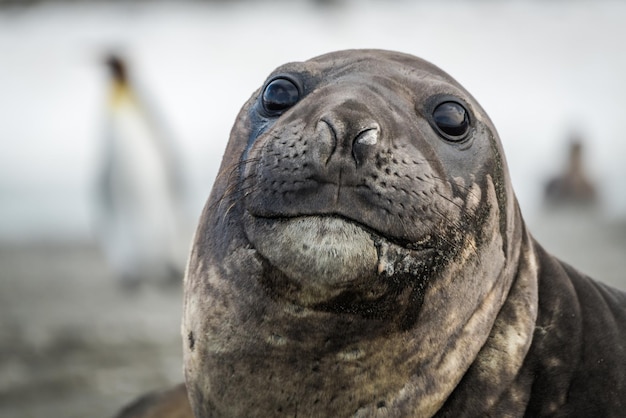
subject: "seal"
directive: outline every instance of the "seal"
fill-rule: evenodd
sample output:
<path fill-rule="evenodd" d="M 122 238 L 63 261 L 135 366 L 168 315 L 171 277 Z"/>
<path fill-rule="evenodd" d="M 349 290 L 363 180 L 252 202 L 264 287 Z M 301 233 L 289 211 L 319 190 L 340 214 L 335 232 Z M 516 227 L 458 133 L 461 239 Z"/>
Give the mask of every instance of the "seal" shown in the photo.
<path fill-rule="evenodd" d="M 197 417 L 247 416 L 419 417 L 478 416 L 621 416 L 626 403 L 626 295 L 593 281 L 545 252 L 526 229 L 512 188 L 504 155 L 496 129 L 476 100 L 457 82 L 432 64 L 410 55 L 380 50 L 348 50 L 278 67 L 243 107 L 235 123 L 214 187 L 199 222 L 186 271 L 183 308 L 184 372 L 192 409 Z"/>

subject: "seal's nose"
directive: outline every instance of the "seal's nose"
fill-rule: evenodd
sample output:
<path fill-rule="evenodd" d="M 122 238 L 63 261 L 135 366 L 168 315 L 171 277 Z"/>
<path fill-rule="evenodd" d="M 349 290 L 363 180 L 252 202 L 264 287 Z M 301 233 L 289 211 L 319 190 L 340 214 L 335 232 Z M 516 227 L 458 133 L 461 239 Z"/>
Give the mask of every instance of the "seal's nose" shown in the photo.
<path fill-rule="evenodd" d="M 326 112 L 319 120 L 316 129 L 320 158 L 327 165 L 334 161 L 348 163 L 349 160 L 358 167 L 366 163 L 381 140 L 381 129 L 371 113 L 360 103 L 356 105 L 352 102 L 346 102 L 336 108 Z"/>

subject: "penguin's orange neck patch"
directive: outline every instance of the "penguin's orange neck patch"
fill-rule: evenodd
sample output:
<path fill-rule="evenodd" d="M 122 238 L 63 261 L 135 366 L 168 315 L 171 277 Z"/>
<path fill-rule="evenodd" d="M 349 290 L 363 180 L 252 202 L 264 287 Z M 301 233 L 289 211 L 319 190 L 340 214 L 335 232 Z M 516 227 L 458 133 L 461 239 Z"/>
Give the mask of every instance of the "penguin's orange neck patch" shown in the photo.
<path fill-rule="evenodd" d="M 133 95 L 129 86 L 127 83 L 118 81 L 117 80 L 113 82 L 112 87 L 110 93 L 110 101 L 113 106 L 121 104 L 122 102 L 132 100 Z"/>

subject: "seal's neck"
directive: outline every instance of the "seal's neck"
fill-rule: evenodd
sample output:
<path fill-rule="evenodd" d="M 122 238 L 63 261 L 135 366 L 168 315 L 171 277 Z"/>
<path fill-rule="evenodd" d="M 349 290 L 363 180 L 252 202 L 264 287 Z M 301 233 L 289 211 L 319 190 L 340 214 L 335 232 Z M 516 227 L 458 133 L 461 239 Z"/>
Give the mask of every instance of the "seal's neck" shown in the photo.
<path fill-rule="evenodd" d="M 459 416 L 468 411 L 486 411 L 498 403 L 505 394 L 523 410 L 526 401 L 506 391 L 513 388 L 515 380 L 531 343 L 537 311 L 536 264 L 530 237 L 517 210 L 508 236 L 493 235 L 493 240 L 476 249 L 476 257 L 455 261 L 443 279 L 432 285 L 426 297 L 425 308 L 415 329 L 410 331 L 411 338 L 405 345 L 410 360 L 414 365 L 413 374 L 393 402 L 397 405 L 402 405 L 415 416 L 432 416 L 440 413 L 446 416 Z M 508 239 L 508 252 L 506 256 L 501 252 L 504 247 L 501 239 Z M 477 393 L 487 395 L 479 399 Z"/>
<path fill-rule="evenodd" d="M 538 263 L 532 240 L 520 218 L 522 238 L 517 257 L 517 270 L 506 300 L 497 316 L 488 339 L 478 354 L 462 380 L 436 416 L 459 416 L 470 410 L 477 416 L 489 415 L 495 411 L 519 411 L 520 417 L 526 408 L 530 391 L 527 387 L 532 383 L 527 379 L 521 379 L 520 375 L 533 339 L 538 308 L 538 291 L 537 287 Z"/>

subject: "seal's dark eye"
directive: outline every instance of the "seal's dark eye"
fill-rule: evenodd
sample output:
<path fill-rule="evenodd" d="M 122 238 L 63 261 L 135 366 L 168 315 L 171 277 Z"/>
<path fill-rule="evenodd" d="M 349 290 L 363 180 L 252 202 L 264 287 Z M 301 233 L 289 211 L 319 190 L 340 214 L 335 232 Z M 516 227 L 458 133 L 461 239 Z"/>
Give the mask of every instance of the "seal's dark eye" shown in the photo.
<path fill-rule="evenodd" d="M 277 78 L 267 84 L 263 92 L 262 98 L 263 106 L 268 113 L 273 114 L 279 114 L 296 104 L 300 97 L 300 93 L 298 87 L 291 81 L 285 78 Z"/>
<path fill-rule="evenodd" d="M 462 105 L 456 102 L 451 101 L 447 101 L 438 105 L 434 110 L 432 115 L 435 124 L 443 135 L 445 139 L 456 142 L 463 139 L 469 130 L 470 124 L 468 113 Z"/>

